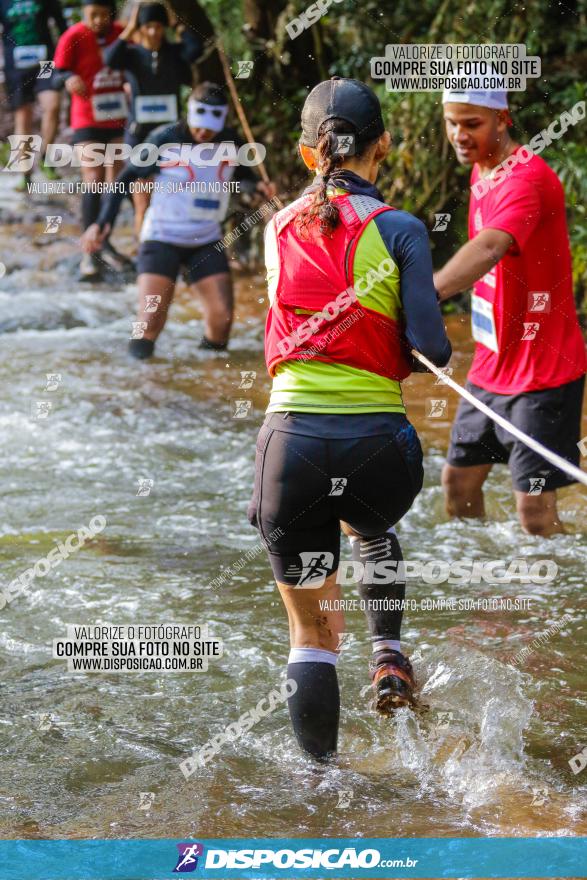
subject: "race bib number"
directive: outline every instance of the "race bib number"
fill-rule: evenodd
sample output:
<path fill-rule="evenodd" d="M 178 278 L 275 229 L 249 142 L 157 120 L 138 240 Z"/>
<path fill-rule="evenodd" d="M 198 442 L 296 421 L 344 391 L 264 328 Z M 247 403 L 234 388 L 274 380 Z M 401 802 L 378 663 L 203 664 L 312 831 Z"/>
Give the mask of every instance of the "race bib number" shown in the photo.
<path fill-rule="evenodd" d="M 196 195 L 193 200 L 190 212 L 190 219 L 196 221 L 221 222 L 225 217 L 228 205 L 229 197 L 228 193 L 204 193 L 200 196 Z"/>
<path fill-rule="evenodd" d="M 128 108 L 125 96 L 123 92 L 112 92 L 93 95 L 92 100 L 93 113 L 95 121 L 108 121 L 127 118 L 128 112 Z"/>
<path fill-rule="evenodd" d="M 13 51 L 14 64 L 17 69 L 23 69 L 33 67 L 47 59 L 47 45 L 32 45 L 30 46 L 16 46 Z"/>
<path fill-rule="evenodd" d="M 168 95 L 148 95 L 137 96 L 135 100 L 135 118 L 138 123 L 155 123 L 172 122 L 178 120 L 178 111 L 176 95 L 170 94 Z"/>
<path fill-rule="evenodd" d="M 499 351 L 492 303 L 473 293 L 471 302 L 472 310 L 471 314 L 472 326 L 472 335 L 475 341 L 483 345 L 496 353 Z"/>

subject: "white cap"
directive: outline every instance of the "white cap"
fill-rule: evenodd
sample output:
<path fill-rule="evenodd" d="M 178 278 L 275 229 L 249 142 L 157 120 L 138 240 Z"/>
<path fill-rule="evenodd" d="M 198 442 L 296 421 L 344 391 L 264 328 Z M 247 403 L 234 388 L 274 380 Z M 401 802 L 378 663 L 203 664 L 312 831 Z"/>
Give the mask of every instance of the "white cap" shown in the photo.
<path fill-rule="evenodd" d="M 508 110 L 507 90 L 494 89 L 492 90 L 474 89 L 458 90 L 444 89 L 442 103 L 462 103 L 475 105 L 497 110 Z M 472 64 L 470 74 L 459 73 L 455 75 L 469 80 L 477 77 L 481 79 L 491 78 L 495 80 L 503 80 L 491 66 L 487 65 L 486 72 L 482 73 L 478 64 Z"/>

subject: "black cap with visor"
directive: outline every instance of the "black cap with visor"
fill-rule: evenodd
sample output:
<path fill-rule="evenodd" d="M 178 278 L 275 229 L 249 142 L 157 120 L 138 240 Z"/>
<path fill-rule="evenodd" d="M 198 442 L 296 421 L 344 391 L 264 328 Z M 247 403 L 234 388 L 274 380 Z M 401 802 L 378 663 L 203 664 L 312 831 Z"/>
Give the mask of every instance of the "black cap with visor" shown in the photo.
<path fill-rule="evenodd" d="M 379 100 L 371 88 L 360 81 L 336 76 L 317 85 L 310 93 L 305 101 L 301 116 L 302 128 L 300 144 L 311 147 L 316 147 L 320 136 L 320 130 L 327 121 L 334 118 L 344 119 L 353 129 L 358 141 L 365 143 L 372 141 L 381 136 L 385 130 Z"/>

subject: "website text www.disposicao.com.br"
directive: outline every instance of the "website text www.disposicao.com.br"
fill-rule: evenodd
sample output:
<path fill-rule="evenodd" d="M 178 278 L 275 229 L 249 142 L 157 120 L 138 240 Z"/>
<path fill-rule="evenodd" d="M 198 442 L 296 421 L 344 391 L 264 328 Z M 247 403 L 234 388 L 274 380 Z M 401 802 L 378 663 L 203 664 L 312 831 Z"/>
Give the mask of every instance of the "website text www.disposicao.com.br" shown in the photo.
<path fill-rule="evenodd" d="M 258 869 L 265 865 L 278 869 L 304 868 L 334 870 L 344 868 L 361 869 L 378 868 L 411 868 L 417 866 L 418 860 L 407 857 L 403 859 L 382 859 L 379 851 L 375 849 L 358 849 L 354 847 L 347 847 L 343 849 L 337 848 L 322 849 L 310 848 L 291 849 L 285 848 L 276 850 L 264 849 L 249 849 L 233 850 L 207 849 L 205 856 L 204 869 Z"/>

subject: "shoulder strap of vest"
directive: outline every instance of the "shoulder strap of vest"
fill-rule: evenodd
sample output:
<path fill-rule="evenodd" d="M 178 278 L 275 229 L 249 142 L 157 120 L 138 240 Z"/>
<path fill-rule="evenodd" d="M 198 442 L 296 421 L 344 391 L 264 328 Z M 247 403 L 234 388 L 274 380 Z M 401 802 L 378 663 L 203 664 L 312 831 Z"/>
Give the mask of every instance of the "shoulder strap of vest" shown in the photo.
<path fill-rule="evenodd" d="M 348 277 L 349 258 L 353 256 L 359 238 L 365 228 L 372 219 L 382 212 L 395 209 L 390 206 L 385 205 L 375 198 L 358 194 L 345 194 L 341 196 L 335 197 L 341 220 L 352 236 L 345 253 L 345 273 Z M 283 230 L 312 199 L 311 193 L 298 198 L 290 205 L 278 212 L 274 218 L 276 234 L 279 235 Z"/>
<path fill-rule="evenodd" d="M 303 208 L 306 204 L 310 202 L 312 198 L 311 194 L 296 199 L 293 203 L 279 211 L 275 214 L 274 219 L 275 229 L 277 234 L 281 233 L 284 228 L 290 223 Z"/>
<path fill-rule="evenodd" d="M 345 274 L 348 285 L 352 283 L 350 276 L 350 270 L 353 264 L 356 250 L 358 243 L 363 232 L 372 219 L 381 214 L 387 211 L 397 210 L 391 206 L 385 205 L 376 199 L 370 197 L 358 195 L 351 195 L 348 199 L 361 222 L 347 246 L 345 257 Z"/>

